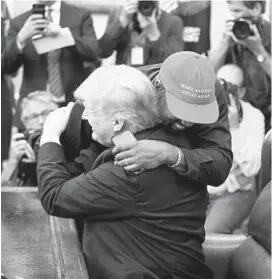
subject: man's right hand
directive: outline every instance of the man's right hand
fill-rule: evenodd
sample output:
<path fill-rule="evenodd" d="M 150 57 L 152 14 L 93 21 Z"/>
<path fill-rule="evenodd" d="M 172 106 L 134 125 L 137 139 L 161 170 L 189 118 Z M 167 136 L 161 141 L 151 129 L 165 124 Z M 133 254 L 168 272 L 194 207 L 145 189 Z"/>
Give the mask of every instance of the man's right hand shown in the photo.
<path fill-rule="evenodd" d="M 23 134 L 21 133 L 16 133 L 12 135 L 11 144 L 11 152 L 13 153 L 17 160 L 19 160 L 23 157 L 22 156 L 26 155 L 28 159 L 35 161 L 35 156 L 34 152 L 32 148 L 29 144 L 25 139 Z"/>
<path fill-rule="evenodd" d="M 136 0 L 126 0 L 122 3 L 121 8 L 121 12 L 119 18 L 119 19 L 123 27 L 126 27 L 131 20 L 132 19 L 132 15 L 137 12 L 138 6 L 138 1 Z"/>
<path fill-rule="evenodd" d="M 19 32 L 17 36 L 17 40 L 19 44 L 23 47 L 26 45 L 28 39 L 32 38 L 35 35 L 42 34 L 44 29 L 48 26 L 48 20 L 43 18 L 44 17 L 40 14 L 33 14 L 28 18 Z"/>
<path fill-rule="evenodd" d="M 223 33 L 223 41 L 228 43 L 228 45 L 231 41 L 232 40 L 237 41 L 236 37 L 234 35 L 232 29 L 233 31 L 234 22 L 230 20 L 226 21 L 225 27 Z"/>

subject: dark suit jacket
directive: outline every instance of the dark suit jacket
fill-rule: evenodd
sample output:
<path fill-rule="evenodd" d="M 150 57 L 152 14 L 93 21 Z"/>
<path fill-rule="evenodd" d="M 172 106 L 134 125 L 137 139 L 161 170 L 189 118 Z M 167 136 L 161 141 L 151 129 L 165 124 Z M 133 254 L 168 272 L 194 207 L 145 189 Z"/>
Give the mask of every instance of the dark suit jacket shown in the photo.
<path fill-rule="evenodd" d="M 53 143 L 47 143 L 41 146 L 38 158 L 38 190 L 42 205 L 48 214 L 66 218 L 84 217 L 85 219 L 82 247 L 89 274 L 92 279 L 113 278 L 185 278 L 212 278 L 211 272 L 204 262 L 202 246 L 204 239 L 204 225 L 208 198 L 206 188 L 197 186 L 185 177 L 180 176 L 172 169 L 164 165 L 152 170 L 144 172 L 137 176 L 126 173 L 123 168 L 113 165 L 113 157 L 111 149 L 105 150 L 96 160 L 92 170 L 73 179 L 65 167 L 65 160 L 63 151 L 60 145 Z M 173 139 L 161 128 L 144 131 L 136 135 L 137 139 L 146 138 L 156 140 L 164 140 L 190 149 L 190 144 L 184 136 L 182 141 Z"/>
<path fill-rule="evenodd" d="M 144 54 L 145 64 L 148 65 L 163 62 L 167 57 L 176 52 L 182 51 L 184 47 L 183 40 L 183 25 L 182 21 L 179 17 L 163 12 L 157 22 L 161 35 L 157 41 L 152 42 L 148 42 L 144 50 Z M 103 58 L 109 57 L 115 49 L 117 51 L 116 64 L 127 64 L 130 48 L 131 48 L 130 43 L 131 41 L 129 28 L 123 28 L 119 20 L 119 16 L 120 10 L 115 10 L 109 17 L 105 33 L 99 40 L 99 44 L 101 52 L 100 56 Z"/>
<path fill-rule="evenodd" d="M 61 2 L 60 19 L 60 27 L 69 27 L 75 40 L 76 44 L 75 46 L 63 48 L 61 51 L 60 60 L 61 75 L 63 87 L 66 95 L 66 101 L 69 102 L 72 98 L 72 93 L 82 82 L 85 78 L 83 63 L 85 61 L 97 62 L 98 56 L 98 46 L 91 16 L 89 12 L 81 8 L 73 6 L 65 2 Z M 16 42 L 16 37 L 26 20 L 31 15 L 31 11 L 28 11 L 12 20 L 7 40 L 7 44 L 4 52 L 5 66 L 4 73 L 14 74 L 23 64 L 24 72 L 22 84 L 20 92 L 20 98 L 22 98 L 31 92 L 38 90 L 45 90 L 48 79 L 47 64 L 46 54 L 42 55 L 38 55 L 32 43 L 30 41 L 24 48 L 22 54 L 18 49 Z"/>
<path fill-rule="evenodd" d="M 12 118 L 12 108 L 14 103 L 13 96 L 13 88 L 12 83 L 8 77 L 4 74 L 3 68 L 5 68 L 5 62 L 1 53 L 1 132 L 2 130 L 1 137 L 1 162 L 8 159 L 9 154 L 10 142 L 11 138 Z M 2 52 L 5 47 L 6 41 L 5 34 L 4 30 L 5 26 L 3 19 L 1 17 L 1 52 Z M 3 5 L 6 3 L 4 2 L 1 4 Z"/>

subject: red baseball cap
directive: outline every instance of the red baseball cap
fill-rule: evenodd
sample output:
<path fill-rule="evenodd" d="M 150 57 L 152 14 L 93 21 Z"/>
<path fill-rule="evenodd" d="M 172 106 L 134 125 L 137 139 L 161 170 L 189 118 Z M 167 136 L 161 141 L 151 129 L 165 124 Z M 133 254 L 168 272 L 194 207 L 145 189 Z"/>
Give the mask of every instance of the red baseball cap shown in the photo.
<path fill-rule="evenodd" d="M 183 120 L 195 123 L 207 124 L 216 122 L 219 116 L 219 110 L 217 101 L 215 95 L 216 74 L 213 68 L 207 59 L 196 53 L 188 51 L 182 51 L 171 55 L 162 63 L 159 74 L 159 78 L 166 91 L 166 98 L 169 110 L 176 117 Z"/>

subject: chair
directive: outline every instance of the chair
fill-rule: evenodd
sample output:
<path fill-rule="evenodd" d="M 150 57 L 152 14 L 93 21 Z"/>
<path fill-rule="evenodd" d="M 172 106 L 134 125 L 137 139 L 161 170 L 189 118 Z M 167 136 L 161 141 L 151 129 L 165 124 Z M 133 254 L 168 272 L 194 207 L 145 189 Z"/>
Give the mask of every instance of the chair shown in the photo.
<path fill-rule="evenodd" d="M 214 279 L 271 279 L 271 183 L 270 181 L 262 191 L 251 212 L 248 227 L 248 236 L 240 235 L 213 234 L 207 235 L 203 246 L 207 265 L 214 271 Z"/>

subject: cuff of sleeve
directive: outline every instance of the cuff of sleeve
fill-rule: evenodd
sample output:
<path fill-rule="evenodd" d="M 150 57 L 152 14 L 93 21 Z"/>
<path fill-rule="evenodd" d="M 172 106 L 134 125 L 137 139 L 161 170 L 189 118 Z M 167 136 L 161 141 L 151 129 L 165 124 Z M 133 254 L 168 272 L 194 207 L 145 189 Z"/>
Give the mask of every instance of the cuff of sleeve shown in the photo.
<path fill-rule="evenodd" d="M 198 174 L 200 166 L 197 156 L 194 156 L 194 154 L 192 154 L 192 150 L 181 149 L 184 155 L 185 160 L 187 164 L 187 171 L 186 176 L 195 179 L 198 177 L 199 173 Z"/>
<path fill-rule="evenodd" d="M 121 22 L 120 23 L 119 19 L 114 22 L 109 27 L 105 32 L 105 34 L 107 34 L 112 40 L 117 39 L 120 35 L 124 33 L 124 31 L 128 28 L 127 26 L 123 26 Z"/>
<path fill-rule="evenodd" d="M 16 39 L 16 44 L 18 49 L 20 53 L 22 53 L 24 46 L 19 42 L 18 37 L 18 35 Z"/>
<path fill-rule="evenodd" d="M 51 143 L 55 143 L 61 146 L 60 140 L 58 136 L 52 136 L 42 135 L 40 141 L 40 146 L 41 146 L 46 143 L 51 142 Z"/>

